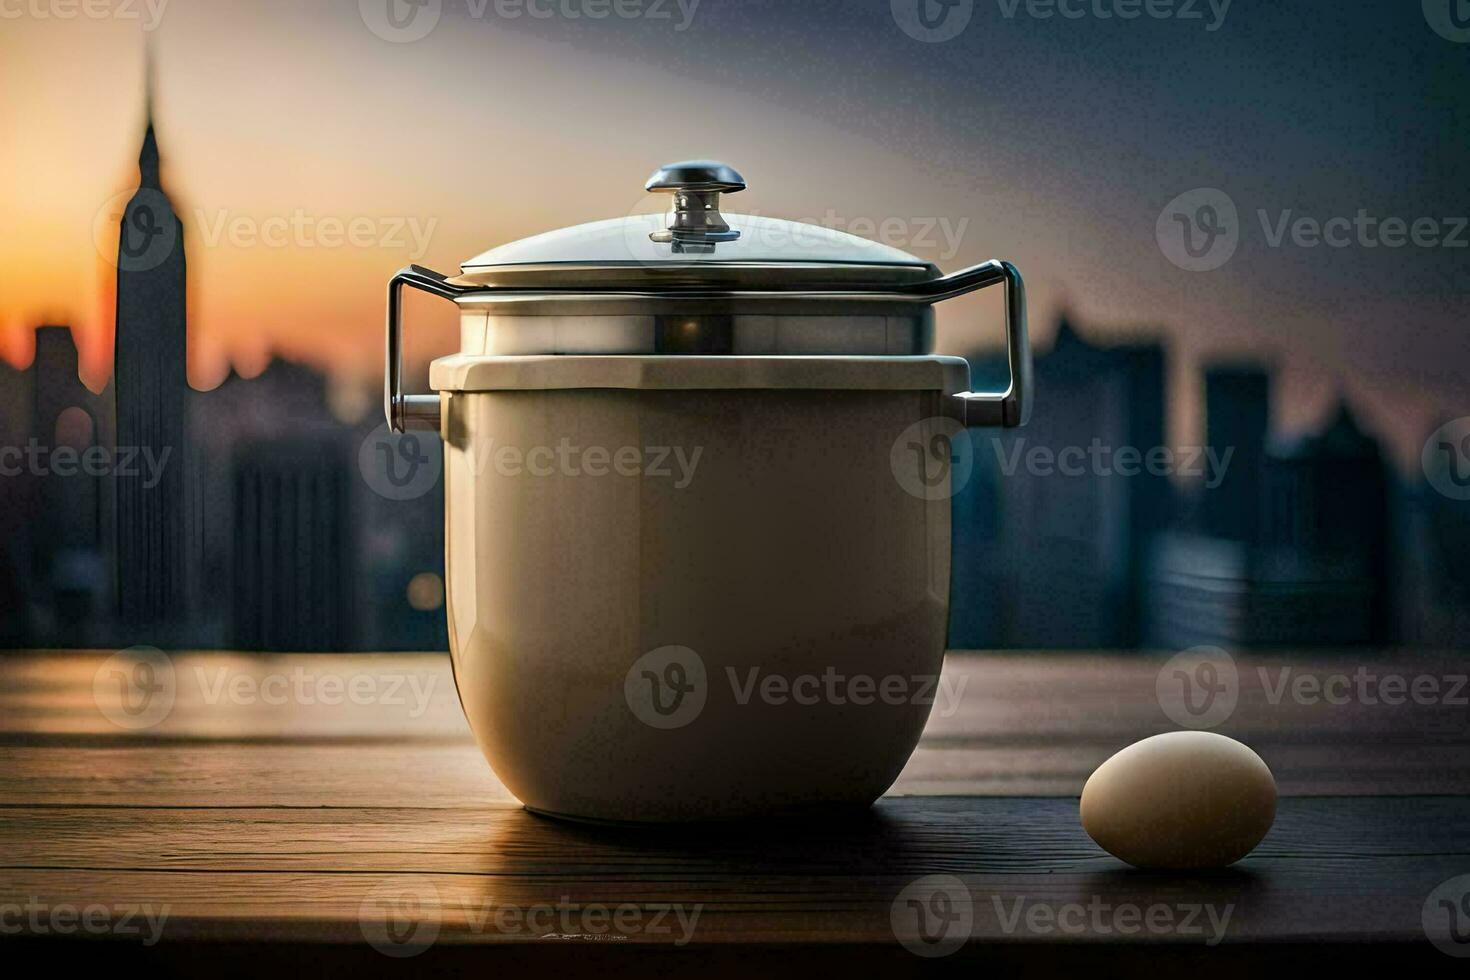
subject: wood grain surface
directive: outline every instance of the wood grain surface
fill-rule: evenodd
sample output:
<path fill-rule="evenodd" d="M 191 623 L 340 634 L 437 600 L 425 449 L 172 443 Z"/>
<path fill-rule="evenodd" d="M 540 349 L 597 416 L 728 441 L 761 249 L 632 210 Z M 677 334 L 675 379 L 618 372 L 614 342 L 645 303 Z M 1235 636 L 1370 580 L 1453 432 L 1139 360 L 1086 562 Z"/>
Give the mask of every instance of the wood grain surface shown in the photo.
<path fill-rule="evenodd" d="M 17 941 L 136 958 L 163 972 L 191 973 L 200 963 L 243 950 L 256 966 L 290 951 L 291 961 L 360 970 L 410 962 L 453 972 L 479 969 L 470 949 L 504 948 L 507 968 L 554 966 L 566 957 L 605 973 L 631 967 L 617 948 L 648 950 L 671 972 L 744 973 L 816 968 L 807 944 L 901 975 L 929 961 L 905 948 L 903 911 L 945 889 L 965 913 L 962 947 L 942 961 L 1068 967 L 1079 945 L 1126 956 L 1141 946 L 1199 969 L 1238 969 L 1243 951 L 1269 947 L 1280 958 L 1324 956 L 1322 944 L 1390 943 L 1397 963 L 1456 964 L 1430 944 L 1422 917 L 1431 891 L 1470 867 L 1470 715 L 1452 692 L 1464 661 L 1357 654 L 1238 661 L 1237 706 L 1216 729 L 1252 744 L 1275 770 L 1285 796 L 1276 825 L 1258 850 L 1231 870 L 1204 876 L 1132 872 L 1097 848 L 1078 825 L 1075 796 L 1092 767 L 1133 739 L 1179 727 L 1161 706 L 1157 686 L 1164 659 L 1132 654 L 951 654 L 945 680 L 964 693 L 951 712 L 938 713 L 891 795 L 870 810 L 744 824 L 634 829 L 575 825 L 539 818 L 521 809 L 478 754 L 459 710 L 445 656 L 176 654 L 170 711 L 146 726 L 118 714 L 103 652 L 0 655 L 0 928 Z M 1438 699 L 1351 696 L 1338 703 L 1282 692 L 1299 678 L 1436 678 Z M 99 926 L 64 930 L 48 917 L 90 909 Z M 158 922 L 159 942 L 147 943 L 149 910 Z"/>

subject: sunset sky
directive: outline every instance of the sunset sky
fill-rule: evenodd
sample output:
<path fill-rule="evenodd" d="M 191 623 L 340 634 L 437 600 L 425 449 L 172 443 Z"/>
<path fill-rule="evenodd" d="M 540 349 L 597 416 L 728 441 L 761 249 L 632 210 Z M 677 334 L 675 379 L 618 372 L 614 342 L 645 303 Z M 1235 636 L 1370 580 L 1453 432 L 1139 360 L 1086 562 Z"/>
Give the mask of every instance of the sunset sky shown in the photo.
<path fill-rule="evenodd" d="M 1260 218 L 1356 216 L 1447 219 L 1470 213 L 1470 48 L 1434 33 L 1416 1 L 1389 5 L 1235 2 L 1214 31 L 1206 20 L 1031 17 L 1005 3 L 979 2 L 959 37 L 927 44 L 901 31 L 887 1 L 709 0 L 659 3 L 669 17 L 532 17 L 522 7 L 449 0 L 426 38 L 395 44 L 368 28 L 387 0 L 119 1 L 107 17 L 61 17 L 57 0 L 5 7 L 0 45 L 0 357 L 24 366 L 38 322 L 71 323 L 83 349 L 85 381 L 100 388 L 111 369 L 111 225 L 137 178 L 146 34 L 156 47 L 156 122 L 167 188 L 188 233 L 191 382 L 209 389 L 230 367 L 254 374 L 273 352 L 374 383 L 380 375 L 384 282 L 410 260 L 448 272 L 484 248 L 560 226 L 657 207 L 641 184 L 658 163 L 690 157 L 718 157 L 739 168 L 752 185 L 729 208 L 846 226 L 897 219 L 910 235 L 942 218 L 957 241 L 887 239 L 950 270 L 997 256 L 1016 262 L 1032 289 L 1034 335 L 1044 348 L 1063 304 L 1110 340 L 1155 330 L 1171 343 L 1176 441 L 1195 439 L 1196 369 L 1208 357 L 1255 355 L 1278 364 L 1281 428 L 1315 424 L 1341 387 L 1405 461 L 1438 417 L 1470 414 L 1470 248 L 1271 245 Z M 1221 188 L 1239 206 L 1241 243 L 1231 261 L 1211 272 L 1187 272 L 1168 262 L 1154 236 L 1161 209 L 1195 187 Z M 998 305 L 987 296 L 941 306 L 940 351 L 960 354 L 999 340 Z M 428 359 L 453 345 L 452 310 L 412 303 L 411 354 Z"/>

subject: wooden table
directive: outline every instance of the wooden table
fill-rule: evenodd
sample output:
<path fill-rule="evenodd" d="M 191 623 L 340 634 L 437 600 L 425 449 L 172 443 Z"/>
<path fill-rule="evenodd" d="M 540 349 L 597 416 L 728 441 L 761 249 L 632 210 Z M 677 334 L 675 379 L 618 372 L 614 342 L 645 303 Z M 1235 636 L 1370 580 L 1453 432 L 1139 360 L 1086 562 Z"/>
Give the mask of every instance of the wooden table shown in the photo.
<path fill-rule="evenodd" d="M 1470 873 L 1470 714 L 1458 683 L 1470 661 L 1361 654 L 1240 659 L 1238 706 L 1216 729 L 1252 744 L 1274 769 L 1284 797 L 1275 827 L 1255 853 L 1224 873 L 1183 875 L 1133 872 L 1094 846 L 1077 823 L 1076 794 L 1095 765 L 1133 739 L 1179 727 L 1162 710 L 1155 685 L 1164 659 L 1137 654 L 950 654 L 946 680 L 966 685 L 957 711 L 932 720 L 923 742 L 889 796 L 862 815 L 739 825 L 621 829 L 566 824 L 527 814 L 494 777 L 469 737 L 444 655 L 249 656 L 234 654 L 175 655 L 169 712 L 160 718 L 126 715 L 104 669 L 108 653 L 0 654 L 0 929 L 6 942 L 113 967 L 131 959 L 152 971 L 252 975 L 271 969 L 468 972 L 561 967 L 629 975 L 799 973 L 836 966 L 903 975 L 938 967 L 1126 971 L 1158 964 L 1223 976 L 1263 961 L 1450 969 L 1461 966 L 1431 943 L 1422 920 L 1427 898 L 1446 880 Z M 1281 679 L 1363 674 L 1437 679 L 1439 695 L 1428 703 L 1279 697 Z M 914 908 L 951 911 L 924 943 L 913 936 Z"/>

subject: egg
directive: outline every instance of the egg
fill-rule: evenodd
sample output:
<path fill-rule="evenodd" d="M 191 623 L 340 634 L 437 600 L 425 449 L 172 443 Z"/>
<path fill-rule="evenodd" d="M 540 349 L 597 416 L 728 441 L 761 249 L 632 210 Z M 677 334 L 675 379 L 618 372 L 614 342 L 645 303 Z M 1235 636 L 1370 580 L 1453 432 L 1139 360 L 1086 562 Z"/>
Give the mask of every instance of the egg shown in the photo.
<path fill-rule="evenodd" d="M 1274 777 L 1264 761 L 1245 744 L 1222 735 L 1201 731 L 1182 731 L 1157 735 L 1129 745 L 1102 763 L 1085 783 L 1080 803 L 1081 824 L 1090 837 L 1113 856 L 1139 868 L 1190 869 L 1224 867 L 1246 856 L 1264 837 L 1274 821 L 1277 793 Z"/>

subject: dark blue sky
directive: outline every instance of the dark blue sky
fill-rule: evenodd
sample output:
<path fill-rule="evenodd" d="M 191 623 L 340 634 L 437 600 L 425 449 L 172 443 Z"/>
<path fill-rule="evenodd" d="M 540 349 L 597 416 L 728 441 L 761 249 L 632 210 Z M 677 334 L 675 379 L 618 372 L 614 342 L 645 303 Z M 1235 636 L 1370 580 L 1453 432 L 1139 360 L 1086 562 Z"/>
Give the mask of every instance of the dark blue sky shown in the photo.
<path fill-rule="evenodd" d="M 1445 219 L 1470 214 L 1470 44 L 1455 44 L 1432 31 L 1418 2 L 1387 4 L 1235 0 L 1212 32 L 1217 15 L 1199 0 L 1200 19 L 1036 19 L 997 0 L 975 3 L 969 25 L 951 41 L 922 44 L 898 29 L 888 0 L 703 0 L 683 33 L 642 20 L 512 19 L 499 26 L 566 45 L 569 63 L 580 51 L 642 63 L 864 136 L 913 160 L 911 171 L 886 173 L 885 207 L 903 196 L 903 185 L 953 187 L 954 212 L 987 229 L 985 243 L 1020 259 L 1045 299 L 1065 297 L 1085 318 L 1158 323 L 1173 335 L 1187 358 L 1251 351 L 1275 358 L 1302 383 L 1282 386 L 1288 418 L 1310 419 L 1342 383 L 1382 421 L 1412 430 L 1434 414 L 1469 411 L 1467 314 L 1470 304 L 1470 247 L 1327 247 L 1271 246 L 1261 220 L 1355 216 Z M 1191 274 L 1168 263 L 1153 237 L 1158 213 L 1174 196 L 1196 187 L 1218 187 L 1238 205 L 1242 235 L 1235 257 L 1217 271 Z M 715 141 L 721 120 L 690 118 L 685 104 L 668 125 Z M 657 93 L 629 91 L 639 113 L 660 113 Z M 804 134 L 786 129 L 769 135 L 799 157 Z M 841 184 L 849 174 L 816 175 Z M 979 340 L 960 331 L 952 342 Z"/>
<path fill-rule="evenodd" d="M 1372 247 L 1350 235 L 1342 248 L 1272 237 L 1279 222 L 1394 218 L 1470 245 L 1470 194 L 1470 29 L 1459 44 L 1432 30 L 1427 10 L 1448 24 L 1449 0 L 1388 3 L 1232 0 L 1222 18 L 1207 0 L 1058 0 L 1083 17 L 1033 17 L 1024 0 L 975 0 L 955 36 L 930 43 L 915 37 L 915 0 L 698 0 L 642 0 L 359 0 L 304 5 L 295 0 L 170 2 L 155 31 L 126 20 L 20 18 L 0 33 L 0 113 L 31 138 L 0 143 L 0 165 L 16 178 L 0 197 L 0 225 L 22 229 L 0 255 L 22 272 L 0 297 L 0 357 L 26 363 L 26 325 L 53 314 L 78 326 L 92 383 L 106 381 L 111 308 L 92 233 L 106 202 L 132 189 L 141 121 L 142 36 L 159 55 L 157 118 L 168 183 L 189 235 L 191 377 L 203 387 L 279 352 L 367 381 L 379 372 L 381 286 L 387 273 L 411 260 L 445 270 L 492 246 L 553 228 L 654 207 L 641 185 L 658 163 L 701 155 L 728 160 L 751 184 L 728 208 L 826 222 L 860 233 L 894 219 L 907 238 L 877 237 L 952 269 L 1000 256 L 1021 266 L 1031 291 L 1034 335 L 1043 349 L 1064 305 L 1100 340 L 1161 335 L 1170 346 L 1173 437 L 1187 441 L 1200 431 L 1198 367 L 1216 358 L 1261 357 L 1277 367 L 1277 425 L 1286 432 L 1318 424 L 1342 390 L 1407 467 L 1436 420 L 1470 415 L 1470 247 Z M 425 227 L 424 246 L 254 248 L 206 237 L 223 216 L 261 222 L 299 213 L 344 219 L 398 215 Z M 999 340 L 998 302 L 989 295 L 940 306 L 938 347 L 963 354 Z M 1198 224 L 1223 202 L 1236 216 L 1203 272 L 1185 253 L 1182 221 Z M 457 336 L 447 310 L 426 310 L 409 357 L 442 355 Z M 435 10 L 429 30 L 411 43 L 375 25 L 391 2 L 402 14 Z M 1097 17 L 1130 4 L 1199 17 Z M 666 13 L 666 18 L 566 16 L 597 8 Z M 939 219 L 954 237 L 922 236 Z"/>

